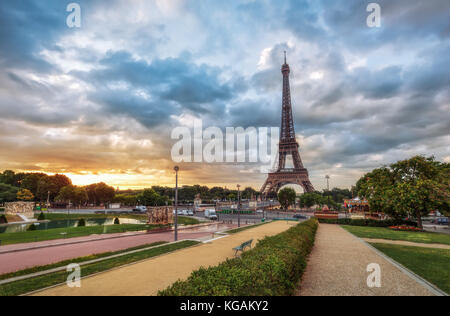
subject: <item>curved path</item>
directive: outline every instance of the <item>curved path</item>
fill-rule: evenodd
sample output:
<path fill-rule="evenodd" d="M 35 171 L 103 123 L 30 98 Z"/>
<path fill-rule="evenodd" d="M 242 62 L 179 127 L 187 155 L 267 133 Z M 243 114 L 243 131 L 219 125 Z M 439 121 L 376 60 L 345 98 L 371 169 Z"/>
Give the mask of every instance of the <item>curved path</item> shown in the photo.
<path fill-rule="evenodd" d="M 284 231 L 298 223 L 292 222 L 278 221 L 242 231 L 242 232 L 220 238 L 205 244 L 181 250 L 165 255 L 96 275 L 82 280 L 81 288 L 70 288 L 64 285 L 35 293 L 41 296 L 66 296 L 70 295 L 77 296 L 147 296 L 156 295 L 158 291 L 166 288 L 179 279 L 186 279 L 193 271 L 202 267 L 214 266 L 234 256 L 232 248 L 250 239 L 260 240 L 267 236 L 274 235 Z"/>
<path fill-rule="evenodd" d="M 305 274 L 301 283 L 301 288 L 297 294 L 301 296 L 428 296 L 437 295 L 431 289 L 397 267 L 380 255 L 376 251 L 344 229 L 337 225 L 320 224 L 316 239 L 316 243 L 310 256 Z M 368 288 L 367 281 L 370 273 L 366 272 L 368 265 L 374 263 L 381 267 L 381 288 Z"/>
<path fill-rule="evenodd" d="M 47 265 L 75 258 L 108 252 L 113 252 L 161 241 L 165 241 L 170 242 L 174 240 L 174 235 L 173 231 L 159 233 L 133 233 L 115 234 L 100 236 L 89 236 L 64 240 L 57 240 L 33 244 L 11 245 L 1 247 L 0 250 L 14 250 L 14 247 L 21 249 L 26 246 L 31 247 L 48 245 L 47 247 L 36 249 L 31 248 L 14 252 L 0 253 L 0 274 L 10 273 L 37 266 Z M 213 232 L 222 231 L 233 226 L 218 224 L 183 230 L 179 231 L 179 240 L 192 239 L 202 239 L 211 237 Z M 73 242 L 75 243 L 58 245 L 59 243 L 68 242 Z"/>

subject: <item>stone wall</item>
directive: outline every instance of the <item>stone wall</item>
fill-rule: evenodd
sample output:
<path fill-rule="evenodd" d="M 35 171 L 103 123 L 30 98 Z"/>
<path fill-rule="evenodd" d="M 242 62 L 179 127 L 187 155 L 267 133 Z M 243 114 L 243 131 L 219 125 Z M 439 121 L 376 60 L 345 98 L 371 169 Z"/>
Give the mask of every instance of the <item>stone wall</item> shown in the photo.
<path fill-rule="evenodd" d="M 23 215 L 29 218 L 33 218 L 34 217 L 34 213 L 33 212 L 35 203 L 33 202 L 8 202 L 10 203 L 5 203 L 5 214 L 8 215 L 14 215 L 18 214 Z"/>
<path fill-rule="evenodd" d="M 147 207 L 148 223 L 151 224 L 172 224 L 173 222 L 173 207 L 171 206 L 165 206 L 161 207 Z"/>

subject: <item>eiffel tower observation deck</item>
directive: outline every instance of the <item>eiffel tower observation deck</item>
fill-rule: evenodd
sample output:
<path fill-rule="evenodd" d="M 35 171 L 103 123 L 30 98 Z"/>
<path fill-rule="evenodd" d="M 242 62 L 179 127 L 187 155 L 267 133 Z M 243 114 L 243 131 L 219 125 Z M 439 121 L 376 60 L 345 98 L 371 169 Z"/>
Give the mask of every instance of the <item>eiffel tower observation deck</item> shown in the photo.
<path fill-rule="evenodd" d="M 290 67 L 287 63 L 286 53 L 285 51 L 284 62 L 281 69 L 283 77 L 282 110 L 281 119 L 281 128 L 278 155 L 278 163 L 275 172 L 270 173 L 260 192 L 265 195 L 272 193 L 277 193 L 284 186 L 290 184 L 296 184 L 302 186 L 305 192 L 313 192 L 314 188 L 309 179 L 309 175 L 307 170 L 304 166 L 299 151 L 299 145 L 296 139 L 292 108 L 290 83 L 289 79 L 290 71 Z M 292 168 L 286 168 L 286 160 L 291 155 L 294 167 Z"/>

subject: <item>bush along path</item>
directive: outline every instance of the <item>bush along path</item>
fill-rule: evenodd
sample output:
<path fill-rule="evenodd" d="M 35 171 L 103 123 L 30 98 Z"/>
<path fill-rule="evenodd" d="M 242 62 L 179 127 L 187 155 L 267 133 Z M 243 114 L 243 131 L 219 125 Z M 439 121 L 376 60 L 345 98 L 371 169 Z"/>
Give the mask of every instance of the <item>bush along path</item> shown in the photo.
<path fill-rule="evenodd" d="M 165 290 L 158 292 L 162 296 L 279 296 L 292 295 L 306 267 L 308 256 L 313 247 L 318 224 L 317 220 L 312 219 L 275 236 L 267 237 L 258 243 L 255 248 L 243 254 L 241 258 L 235 258 L 224 262 L 217 266 L 206 269 L 202 268 L 192 273 L 186 281 L 178 281 Z"/>

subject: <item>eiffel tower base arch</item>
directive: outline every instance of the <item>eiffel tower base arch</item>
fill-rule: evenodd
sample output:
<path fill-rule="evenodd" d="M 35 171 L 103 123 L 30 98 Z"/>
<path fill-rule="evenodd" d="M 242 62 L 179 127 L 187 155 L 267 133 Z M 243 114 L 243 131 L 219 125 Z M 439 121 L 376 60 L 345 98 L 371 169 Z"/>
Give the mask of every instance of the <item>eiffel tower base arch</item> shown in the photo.
<path fill-rule="evenodd" d="M 299 185 L 303 188 L 306 193 L 314 192 L 314 188 L 311 182 L 310 182 L 308 173 L 306 169 L 290 172 L 281 172 L 269 173 L 268 177 L 262 188 L 260 192 L 265 196 L 271 193 L 277 194 L 282 187 L 286 185 L 292 184 Z"/>

